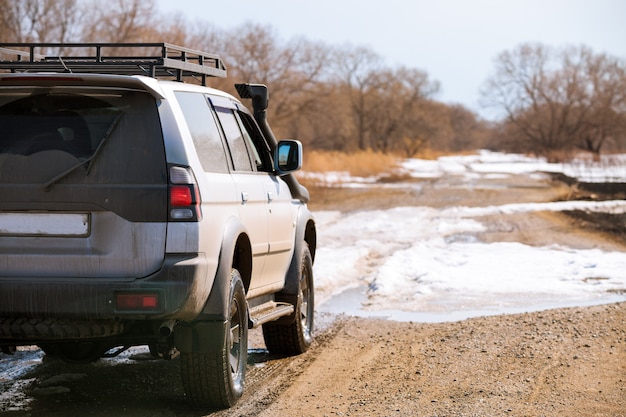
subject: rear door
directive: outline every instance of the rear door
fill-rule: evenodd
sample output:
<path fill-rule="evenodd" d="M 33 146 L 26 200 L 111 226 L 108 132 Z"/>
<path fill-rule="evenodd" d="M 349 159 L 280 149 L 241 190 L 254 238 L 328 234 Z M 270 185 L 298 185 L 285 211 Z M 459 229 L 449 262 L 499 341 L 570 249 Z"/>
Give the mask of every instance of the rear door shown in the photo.
<path fill-rule="evenodd" d="M 225 136 L 233 167 L 232 176 L 237 192 L 239 217 L 245 226 L 251 241 L 253 260 L 253 266 L 251 288 L 258 288 L 268 284 L 262 275 L 269 248 L 268 235 L 268 216 L 267 197 L 264 187 L 264 178 L 257 172 L 256 167 L 250 155 L 248 147 L 236 116 L 236 108 L 234 102 L 225 98 L 212 96 L 211 101 Z"/>
<path fill-rule="evenodd" d="M 159 269 L 164 258 L 167 212 L 167 175 L 162 134 L 155 99 L 145 91 L 100 86 L 96 88 L 73 81 L 60 87 L 47 83 L 44 75 L 27 87 L 16 85 L 0 89 L 0 214 L 0 276 L 8 277 L 113 278 L 127 279 L 145 276 Z"/>
<path fill-rule="evenodd" d="M 258 176 L 262 179 L 263 187 L 267 199 L 268 221 L 268 254 L 265 265 L 264 274 L 268 282 L 283 282 L 288 264 L 289 265 L 295 240 L 295 207 L 291 193 L 286 183 L 279 178 L 273 171 L 273 159 L 269 148 L 254 119 L 246 112 L 240 111 L 235 114 L 239 121 L 245 138 L 252 152 Z"/>

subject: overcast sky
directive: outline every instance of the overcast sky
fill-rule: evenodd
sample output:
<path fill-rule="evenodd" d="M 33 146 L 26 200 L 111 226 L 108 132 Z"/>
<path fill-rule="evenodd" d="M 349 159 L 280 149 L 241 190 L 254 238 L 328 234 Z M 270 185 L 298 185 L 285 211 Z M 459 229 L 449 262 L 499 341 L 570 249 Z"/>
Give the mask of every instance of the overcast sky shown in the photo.
<path fill-rule="evenodd" d="M 312 41 L 321 41 L 330 45 L 350 44 L 369 47 L 383 58 L 389 67 L 401 65 L 426 71 L 431 79 L 441 82 L 441 91 L 436 98 L 447 103 L 460 103 L 487 116 L 478 105 L 479 90 L 494 68 L 493 60 L 500 52 L 513 49 L 523 42 L 540 42 L 548 46 L 587 45 L 597 53 L 604 52 L 626 60 L 626 0 L 358 0 L 250 0 L 228 1 L 202 0 L 157 0 L 161 12 L 179 11 L 189 19 L 206 21 L 222 29 L 229 29 L 251 22 L 269 25 L 275 29 L 278 36 L 285 40 L 301 36 Z"/>

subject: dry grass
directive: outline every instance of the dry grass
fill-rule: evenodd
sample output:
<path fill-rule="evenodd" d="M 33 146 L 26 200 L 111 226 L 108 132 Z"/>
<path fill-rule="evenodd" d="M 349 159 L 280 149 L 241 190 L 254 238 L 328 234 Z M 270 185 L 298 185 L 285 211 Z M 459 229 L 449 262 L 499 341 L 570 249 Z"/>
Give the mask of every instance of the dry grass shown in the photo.
<path fill-rule="evenodd" d="M 303 170 L 309 172 L 347 172 L 352 176 L 358 177 L 381 176 L 382 173 L 392 177 L 397 170 L 399 161 L 406 157 L 393 154 L 387 154 L 380 152 L 375 152 L 370 150 L 349 152 L 312 150 L 305 153 Z M 425 148 L 412 157 L 427 160 L 435 160 L 442 156 L 451 155 L 448 153 Z M 469 152 L 462 153 L 456 153 L 457 155 L 468 154 L 475 154 L 475 151 Z"/>
<path fill-rule="evenodd" d="M 393 155 L 370 151 L 358 151 L 350 153 L 331 151 L 319 151 L 315 150 L 306 153 L 303 169 L 309 172 L 349 172 L 351 176 L 364 177 L 373 176 L 392 172 L 398 168 L 398 157 Z"/>

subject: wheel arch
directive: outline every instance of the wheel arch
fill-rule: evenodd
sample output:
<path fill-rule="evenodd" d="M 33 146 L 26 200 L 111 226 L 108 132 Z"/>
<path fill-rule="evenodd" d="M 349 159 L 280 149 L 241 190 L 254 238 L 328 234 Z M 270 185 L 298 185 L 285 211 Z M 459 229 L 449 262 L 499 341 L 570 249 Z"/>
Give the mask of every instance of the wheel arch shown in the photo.
<path fill-rule="evenodd" d="M 231 271 L 234 267 L 239 271 L 244 287 L 246 294 L 249 289 L 251 281 L 252 269 L 252 252 L 250 240 L 244 226 L 238 220 L 234 219 L 227 223 L 224 233 L 218 262 L 218 266 L 212 288 L 208 299 L 199 318 L 203 319 L 218 320 L 227 320 L 229 312 L 227 310 L 230 289 Z"/>
<path fill-rule="evenodd" d="M 314 262 L 317 243 L 317 233 L 314 219 L 310 211 L 303 206 L 298 215 L 294 246 L 294 251 L 290 265 L 285 278 L 285 285 L 280 294 L 288 296 L 297 296 L 299 292 L 299 279 L 302 266 L 302 252 L 304 245 L 308 246 L 312 260 Z"/>
<path fill-rule="evenodd" d="M 306 225 L 304 229 L 304 240 L 308 244 L 311 255 L 313 262 L 315 259 L 317 244 L 317 234 L 315 222 L 312 217 L 307 220 Z"/>

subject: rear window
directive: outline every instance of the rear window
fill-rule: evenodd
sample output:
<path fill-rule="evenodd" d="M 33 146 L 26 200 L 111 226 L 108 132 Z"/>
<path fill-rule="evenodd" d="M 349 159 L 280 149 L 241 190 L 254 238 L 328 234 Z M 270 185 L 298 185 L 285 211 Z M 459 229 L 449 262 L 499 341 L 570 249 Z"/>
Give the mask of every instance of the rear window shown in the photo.
<path fill-rule="evenodd" d="M 220 134 L 207 98 L 202 93 L 180 92 L 175 93 L 184 115 L 187 125 L 189 129 L 199 158 L 204 171 L 209 172 L 224 173 L 228 173 L 228 165 L 225 152 Z"/>
<path fill-rule="evenodd" d="M 155 99 L 144 91 L 89 87 L 34 87 L 30 88 L 13 88 L 0 90 L 0 181 L 21 183 L 54 181 L 54 175 L 60 175 L 76 166 L 77 175 L 73 172 L 63 177 L 76 177 L 78 182 L 116 183 L 120 182 L 143 183 L 161 182 L 165 176 L 165 160 L 162 136 Z M 8 167 L 12 168 L 8 175 Z"/>

